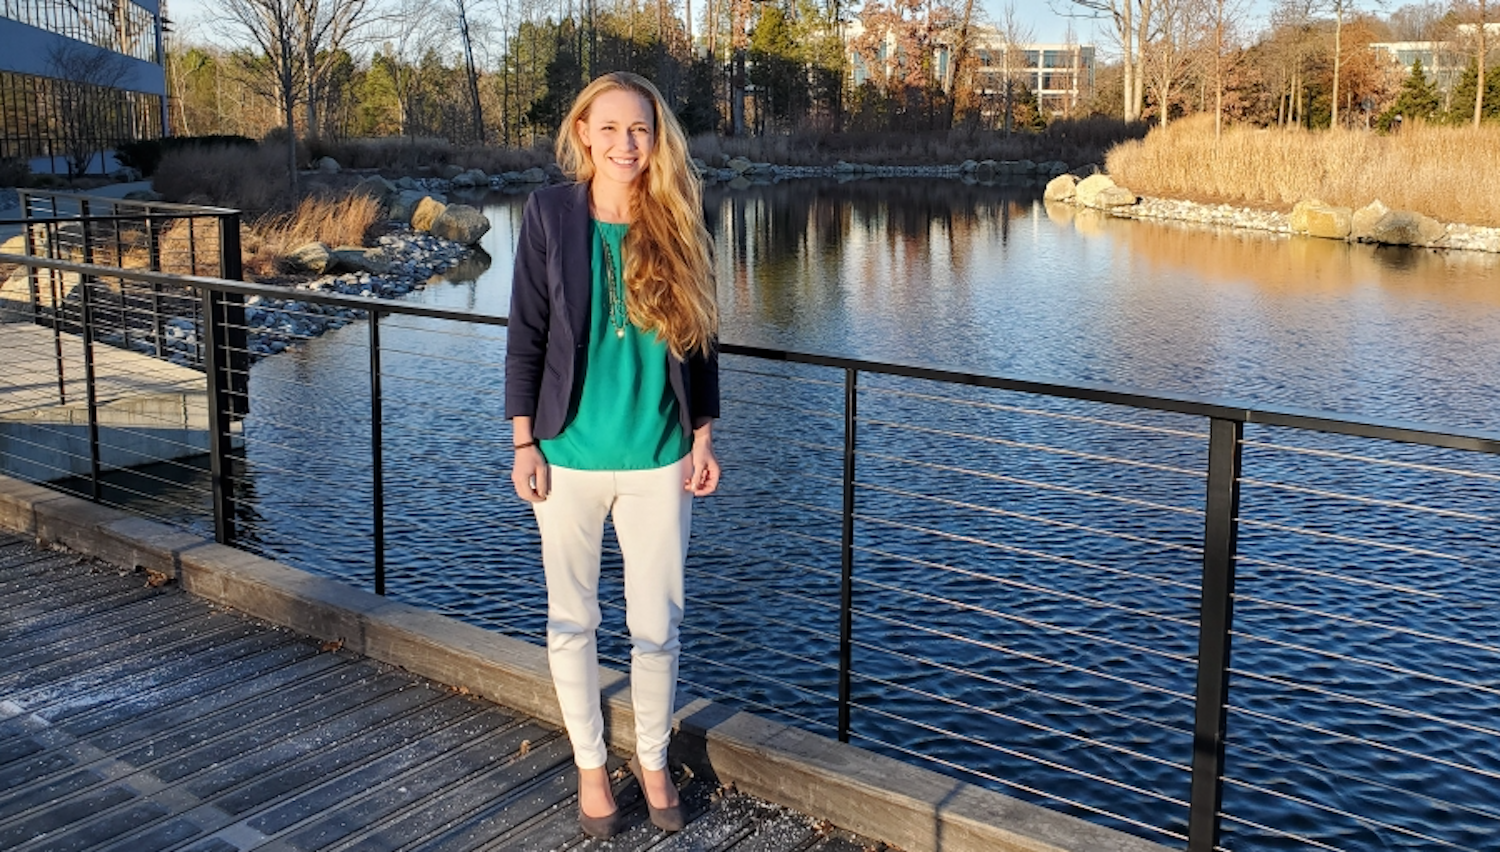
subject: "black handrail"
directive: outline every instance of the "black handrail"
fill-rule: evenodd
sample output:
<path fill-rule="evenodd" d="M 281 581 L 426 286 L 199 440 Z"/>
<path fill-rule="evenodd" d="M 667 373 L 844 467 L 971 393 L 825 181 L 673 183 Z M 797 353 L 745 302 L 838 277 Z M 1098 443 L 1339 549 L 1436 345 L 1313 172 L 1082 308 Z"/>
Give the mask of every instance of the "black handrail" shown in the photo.
<path fill-rule="evenodd" d="M 1291 406 L 1270 406 L 1185 395 L 1149 392 L 1116 385 L 1057 382 L 805 352 L 723 342 L 719 352 L 730 355 L 934 381 L 949 384 L 1003 390 L 1252 424 L 1281 426 L 1321 432 L 1500 455 L 1500 432 L 1436 426 L 1432 424 L 1365 417 Z M 192 275 L 184 275 L 102 266 L 47 258 L 0 254 L 0 262 L 34 266 L 94 276 L 195 288 L 211 291 L 300 301 L 359 310 L 391 313 L 504 327 L 508 318 L 467 311 L 314 290 L 290 290 L 284 287 Z"/>

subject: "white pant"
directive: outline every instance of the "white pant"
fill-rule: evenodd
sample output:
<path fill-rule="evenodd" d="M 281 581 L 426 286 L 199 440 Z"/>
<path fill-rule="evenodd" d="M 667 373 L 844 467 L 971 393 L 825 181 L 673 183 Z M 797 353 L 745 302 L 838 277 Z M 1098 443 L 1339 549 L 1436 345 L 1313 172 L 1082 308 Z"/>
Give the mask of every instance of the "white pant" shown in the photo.
<path fill-rule="evenodd" d="M 549 665 L 577 765 L 585 769 L 603 766 L 607 760 L 598 672 L 596 630 L 600 622 L 598 586 L 604 520 L 611 513 L 624 560 L 626 618 L 632 644 L 631 687 L 639 761 L 652 771 L 666 767 L 676 686 L 679 649 L 679 627 L 684 607 L 683 574 L 690 533 L 692 494 L 683 488 L 692 464 L 686 459 L 661 468 L 635 471 L 583 471 L 552 466 L 548 499 L 532 505 L 541 531 L 543 562 L 548 592 L 547 636 Z"/>

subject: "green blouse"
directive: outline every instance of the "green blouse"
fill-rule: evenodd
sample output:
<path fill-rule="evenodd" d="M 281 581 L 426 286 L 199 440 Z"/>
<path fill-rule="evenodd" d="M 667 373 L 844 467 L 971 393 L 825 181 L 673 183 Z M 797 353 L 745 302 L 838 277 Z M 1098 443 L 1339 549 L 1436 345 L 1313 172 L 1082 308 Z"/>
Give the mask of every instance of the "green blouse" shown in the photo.
<path fill-rule="evenodd" d="M 691 440 L 681 429 L 677 401 L 668 381 L 669 358 L 665 342 L 631 324 L 625 316 L 624 306 L 622 241 L 629 225 L 600 222 L 591 219 L 591 248 L 592 287 L 588 335 L 583 360 L 574 367 L 582 373 L 582 380 L 576 384 L 568 420 L 557 438 L 541 441 L 541 448 L 550 465 L 583 470 L 645 470 L 675 463 L 691 450 Z M 612 279 L 606 272 L 606 257 L 612 259 L 615 273 Z M 616 289 L 613 300 L 610 293 L 612 283 Z"/>

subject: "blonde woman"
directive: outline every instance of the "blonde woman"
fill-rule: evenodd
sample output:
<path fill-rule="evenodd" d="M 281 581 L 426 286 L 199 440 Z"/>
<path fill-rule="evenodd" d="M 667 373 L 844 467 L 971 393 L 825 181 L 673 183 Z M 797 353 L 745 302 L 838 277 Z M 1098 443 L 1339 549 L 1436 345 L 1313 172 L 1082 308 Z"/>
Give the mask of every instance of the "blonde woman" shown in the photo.
<path fill-rule="evenodd" d="M 589 836 L 610 837 L 623 827 L 607 774 L 595 634 L 600 618 L 597 592 L 604 520 L 611 513 L 623 556 L 627 624 L 632 642 L 631 683 L 637 753 L 630 763 L 643 789 L 652 823 L 668 832 L 682 829 L 686 816 L 667 768 L 684 601 L 683 569 L 689 538 L 692 497 L 713 494 L 721 478 L 710 435 L 719 407 L 716 343 L 718 319 L 709 235 L 703 221 L 701 192 L 680 126 L 653 84 L 638 75 L 612 72 L 593 81 L 576 99 L 558 134 L 557 161 L 576 182 L 536 191 L 526 203 L 516 256 L 506 358 L 506 411 L 513 424 L 513 484 L 519 496 L 532 504 L 539 528 L 548 594 L 547 640 L 549 664 L 578 770 L 580 825 Z"/>

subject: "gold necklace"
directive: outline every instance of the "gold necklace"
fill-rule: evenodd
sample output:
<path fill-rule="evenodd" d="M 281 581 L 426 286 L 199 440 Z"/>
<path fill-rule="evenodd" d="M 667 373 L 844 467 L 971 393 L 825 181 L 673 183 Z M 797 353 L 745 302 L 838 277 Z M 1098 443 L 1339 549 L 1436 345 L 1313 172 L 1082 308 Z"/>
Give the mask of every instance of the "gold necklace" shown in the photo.
<path fill-rule="evenodd" d="M 617 273 L 613 254 L 607 237 L 601 229 L 600 237 L 605 259 L 610 321 L 615 330 L 617 338 L 623 339 L 625 335 L 625 326 L 628 321 L 628 314 L 624 302 L 624 293 Z"/>

